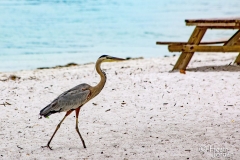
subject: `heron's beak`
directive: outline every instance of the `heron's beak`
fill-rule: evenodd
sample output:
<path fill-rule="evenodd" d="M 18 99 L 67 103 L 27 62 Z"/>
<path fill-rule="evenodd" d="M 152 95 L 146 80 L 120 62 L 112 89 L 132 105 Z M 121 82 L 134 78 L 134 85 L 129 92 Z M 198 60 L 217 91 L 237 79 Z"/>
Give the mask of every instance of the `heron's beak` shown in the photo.
<path fill-rule="evenodd" d="M 111 57 L 106 60 L 108 62 L 123 61 L 126 60 L 126 59 L 115 57 Z"/>

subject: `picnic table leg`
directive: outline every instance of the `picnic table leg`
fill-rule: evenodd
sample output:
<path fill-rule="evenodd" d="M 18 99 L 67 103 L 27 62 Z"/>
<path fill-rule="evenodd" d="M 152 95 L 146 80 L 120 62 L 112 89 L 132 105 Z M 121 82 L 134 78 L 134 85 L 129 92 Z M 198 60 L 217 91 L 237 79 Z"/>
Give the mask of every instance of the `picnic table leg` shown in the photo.
<path fill-rule="evenodd" d="M 224 46 L 230 46 L 234 45 L 239 41 L 240 35 L 240 30 L 238 30 L 228 41 L 224 43 Z"/>
<path fill-rule="evenodd" d="M 236 44 L 237 43 L 238 43 L 240 36 L 240 30 L 238 30 L 224 45 L 225 46 L 232 46 Z M 234 62 L 235 63 L 238 65 L 240 64 L 240 52 Z"/>
<path fill-rule="evenodd" d="M 240 52 L 234 62 L 235 64 L 240 65 Z"/>
<path fill-rule="evenodd" d="M 173 70 L 178 69 L 182 70 L 186 70 L 186 68 L 192 57 L 194 53 L 195 52 L 182 52 L 178 60 L 173 68 Z M 191 36 L 188 41 L 188 44 L 199 44 L 207 29 L 208 28 L 200 27 L 197 26 L 194 30 Z"/>
<path fill-rule="evenodd" d="M 240 38 L 240 30 L 239 30 L 224 44 L 225 46 L 229 46 L 236 45 L 238 42 L 239 44 Z M 234 62 L 235 63 L 238 65 L 240 65 L 240 52 Z"/>

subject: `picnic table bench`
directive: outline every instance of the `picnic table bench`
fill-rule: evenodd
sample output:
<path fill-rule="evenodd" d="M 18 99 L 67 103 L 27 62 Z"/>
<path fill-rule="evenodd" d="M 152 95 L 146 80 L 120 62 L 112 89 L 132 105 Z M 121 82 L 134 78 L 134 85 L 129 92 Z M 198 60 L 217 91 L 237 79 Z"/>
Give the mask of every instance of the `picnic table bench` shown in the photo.
<path fill-rule="evenodd" d="M 195 52 L 240 52 L 240 17 L 236 18 L 222 19 L 189 19 L 185 20 L 187 26 L 195 26 L 195 28 L 188 41 L 189 42 L 161 42 L 159 41 L 155 43 L 158 45 L 168 45 L 168 48 L 170 52 L 182 52 L 176 63 L 173 68 L 173 70 L 178 69 L 184 71 L 186 70 L 186 68 Z M 206 42 L 201 42 L 202 39 L 207 30 L 208 29 L 236 29 L 237 31 L 236 33 L 232 35 L 229 39 L 220 41 Z M 240 62 L 240 55 L 239 53 L 234 63 L 238 64 L 239 66 Z M 221 45 L 215 45 L 217 44 L 223 44 Z"/>

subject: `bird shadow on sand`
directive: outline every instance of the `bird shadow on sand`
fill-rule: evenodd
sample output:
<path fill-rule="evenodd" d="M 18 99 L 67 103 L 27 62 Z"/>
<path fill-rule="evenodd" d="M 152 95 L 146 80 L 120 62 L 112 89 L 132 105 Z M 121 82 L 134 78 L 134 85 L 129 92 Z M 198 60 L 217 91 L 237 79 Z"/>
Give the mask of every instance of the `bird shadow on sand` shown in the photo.
<path fill-rule="evenodd" d="M 240 66 L 236 65 L 223 65 L 215 66 L 217 65 L 213 65 L 209 66 L 204 66 L 192 68 L 186 69 L 186 71 L 193 72 L 223 72 L 221 71 L 230 72 L 239 72 L 240 70 Z"/>

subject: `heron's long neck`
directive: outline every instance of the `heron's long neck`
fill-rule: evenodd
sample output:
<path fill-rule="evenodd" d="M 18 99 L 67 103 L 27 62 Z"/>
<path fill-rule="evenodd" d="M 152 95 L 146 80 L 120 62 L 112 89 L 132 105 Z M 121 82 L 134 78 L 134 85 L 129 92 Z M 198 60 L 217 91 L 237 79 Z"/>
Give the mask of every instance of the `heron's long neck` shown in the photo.
<path fill-rule="evenodd" d="M 106 77 L 105 73 L 101 70 L 100 65 L 101 67 L 101 62 L 103 61 L 99 60 L 96 62 L 96 68 L 97 72 L 100 76 L 101 79 L 99 83 L 94 87 L 96 92 L 94 94 L 98 95 L 97 94 L 99 93 L 100 93 L 100 92 L 104 86 L 106 82 Z"/>

